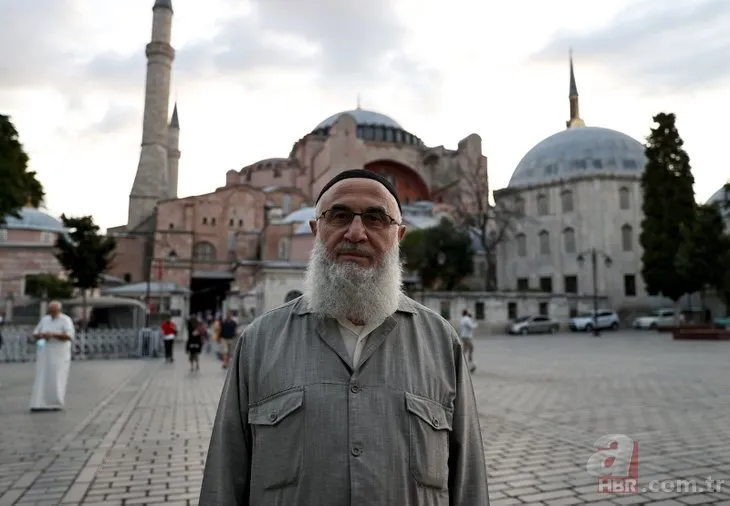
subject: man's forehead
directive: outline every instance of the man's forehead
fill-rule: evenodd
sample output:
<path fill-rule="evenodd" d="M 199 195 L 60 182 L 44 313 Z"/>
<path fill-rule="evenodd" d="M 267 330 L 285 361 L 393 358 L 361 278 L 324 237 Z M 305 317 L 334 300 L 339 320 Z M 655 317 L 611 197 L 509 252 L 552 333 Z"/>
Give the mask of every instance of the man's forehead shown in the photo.
<path fill-rule="evenodd" d="M 346 205 L 350 207 L 381 207 L 392 212 L 397 206 L 395 199 L 383 185 L 376 181 L 370 179 L 360 178 L 352 178 L 344 180 L 338 182 L 325 192 L 321 200 L 322 207 L 326 208 L 336 204 Z"/>

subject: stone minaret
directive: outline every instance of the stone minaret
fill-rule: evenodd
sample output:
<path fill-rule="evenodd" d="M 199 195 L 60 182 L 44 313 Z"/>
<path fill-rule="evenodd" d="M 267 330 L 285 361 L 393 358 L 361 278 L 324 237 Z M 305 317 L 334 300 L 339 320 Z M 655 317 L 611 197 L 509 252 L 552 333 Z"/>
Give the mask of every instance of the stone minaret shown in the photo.
<path fill-rule="evenodd" d="M 180 131 L 177 104 L 175 104 L 171 120 L 168 129 L 168 186 L 169 184 L 168 198 L 177 198 L 178 192 L 178 167 L 181 154 L 179 147 L 179 135 Z"/>
<path fill-rule="evenodd" d="M 151 42 L 146 46 L 147 66 L 142 142 L 139 164 L 130 195 L 127 230 L 133 229 L 153 213 L 159 200 L 167 198 L 169 190 L 168 165 L 168 114 L 172 65 L 175 53 L 171 45 L 172 18 L 173 14 L 171 0 L 156 0 L 153 9 L 153 17 Z"/>
<path fill-rule="evenodd" d="M 570 51 L 570 79 L 569 92 L 570 114 L 570 118 L 566 123 L 567 128 L 581 127 L 586 125 L 580 117 L 579 108 L 579 98 L 575 76 L 574 72 L 572 50 Z"/>

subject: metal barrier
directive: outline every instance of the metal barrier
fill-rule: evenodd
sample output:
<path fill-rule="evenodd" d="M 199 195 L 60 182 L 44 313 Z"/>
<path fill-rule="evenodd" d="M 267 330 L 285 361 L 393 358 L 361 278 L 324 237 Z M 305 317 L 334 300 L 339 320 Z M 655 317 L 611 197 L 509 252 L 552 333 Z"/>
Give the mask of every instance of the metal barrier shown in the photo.
<path fill-rule="evenodd" d="M 153 329 L 142 329 L 120 328 L 118 329 L 89 329 L 85 331 L 77 331 L 76 337 L 72 342 L 72 360 L 85 360 L 157 357 L 162 356 L 162 341 L 159 330 Z M 36 346 L 31 336 L 35 326 L 15 326 L 6 324 L 0 330 L 3 336 L 3 345 L 0 349 L 0 362 L 30 362 L 35 360 Z"/>

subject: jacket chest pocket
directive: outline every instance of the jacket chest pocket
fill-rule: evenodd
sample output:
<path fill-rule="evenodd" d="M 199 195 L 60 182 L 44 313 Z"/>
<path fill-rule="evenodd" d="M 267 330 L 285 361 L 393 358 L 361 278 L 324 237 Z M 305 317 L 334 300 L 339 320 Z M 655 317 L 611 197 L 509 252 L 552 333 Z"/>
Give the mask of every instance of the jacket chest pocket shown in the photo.
<path fill-rule="evenodd" d="M 414 395 L 406 392 L 405 397 L 408 414 L 409 434 L 409 462 L 411 474 L 418 483 L 424 486 L 439 489 L 447 489 L 449 470 L 448 466 L 449 454 L 449 440 L 452 428 L 453 418 L 453 411 L 432 400 Z"/>
<path fill-rule="evenodd" d="M 300 476 L 303 464 L 304 420 L 303 406 L 304 389 L 283 392 L 249 407 L 248 420 L 252 430 L 253 445 L 252 454 L 252 481 L 261 483 L 264 489 L 277 489 L 296 484 Z"/>

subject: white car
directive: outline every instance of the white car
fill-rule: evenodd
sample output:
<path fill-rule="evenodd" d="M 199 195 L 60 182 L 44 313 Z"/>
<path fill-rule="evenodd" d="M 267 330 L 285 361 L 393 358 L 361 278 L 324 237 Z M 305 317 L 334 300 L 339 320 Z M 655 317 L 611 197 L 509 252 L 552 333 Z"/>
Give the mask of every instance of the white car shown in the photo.
<path fill-rule="evenodd" d="M 634 320 L 633 325 L 634 328 L 644 330 L 649 329 L 654 330 L 659 328 L 673 325 L 675 318 L 675 310 L 671 308 L 663 308 L 654 311 L 649 315 L 639 317 Z"/>
<path fill-rule="evenodd" d="M 595 319 L 594 316 L 594 312 L 585 313 L 570 319 L 569 326 L 572 331 L 584 331 L 589 332 L 594 330 L 594 325 L 597 325 L 598 329 L 606 329 L 617 330 L 619 327 L 619 319 L 617 313 L 611 310 L 598 310 Z"/>

